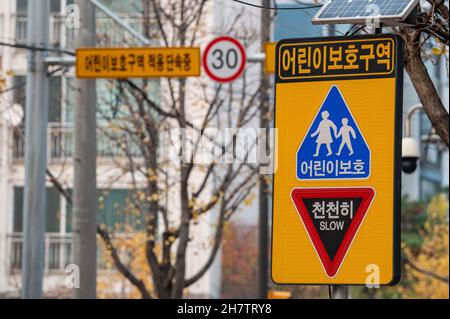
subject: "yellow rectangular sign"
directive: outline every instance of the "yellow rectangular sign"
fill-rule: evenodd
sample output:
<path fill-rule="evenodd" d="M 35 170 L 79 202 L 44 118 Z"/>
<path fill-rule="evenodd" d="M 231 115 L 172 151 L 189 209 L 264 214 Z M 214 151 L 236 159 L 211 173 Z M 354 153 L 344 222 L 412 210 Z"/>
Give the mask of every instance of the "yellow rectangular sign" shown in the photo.
<path fill-rule="evenodd" d="M 278 168 L 274 176 L 272 240 L 272 280 L 280 284 L 324 284 L 341 285 L 356 284 L 391 285 L 399 282 L 400 254 L 400 208 L 402 88 L 403 83 L 402 44 L 400 37 L 392 35 L 296 39 L 282 40 L 276 45 L 275 125 L 278 130 L 277 147 Z"/>
<path fill-rule="evenodd" d="M 272 42 L 270 43 L 266 43 L 265 46 L 265 62 L 264 66 L 265 68 L 265 72 L 268 74 L 274 74 L 275 72 L 275 53 L 276 43 Z"/>
<path fill-rule="evenodd" d="M 378 40 L 370 39 L 363 39 L 353 40 L 348 46 L 346 40 L 332 40 L 318 43 L 314 42 L 297 44 L 287 43 L 280 46 L 279 51 L 281 65 L 278 69 L 278 76 L 284 80 L 293 80 L 297 79 L 303 81 L 313 79 L 317 79 L 353 77 L 364 77 L 382 75 L 391 75 L 394 70 L 394 39 L 388 38 Z"/>
<path fill-rule="evenodd" d="M 200 54 L 200 49 L 196 47 L 188 48 L 181 47 L 179 48 L 84 48 L 76 50 L 76 76 L 79 78 L 140 78 L 163 77 L 179 77 L 200 76 L 200 69 L 201 65 Z"/>

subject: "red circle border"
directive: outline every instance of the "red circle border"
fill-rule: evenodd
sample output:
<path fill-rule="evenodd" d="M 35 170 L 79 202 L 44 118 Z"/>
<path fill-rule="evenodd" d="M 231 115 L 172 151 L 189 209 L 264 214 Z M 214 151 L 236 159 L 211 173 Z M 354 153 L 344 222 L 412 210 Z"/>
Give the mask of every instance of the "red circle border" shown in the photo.
<path fill-rule="evenodd" d="M 241 76 L 243 72 L 246 65 L 246 61 L 247 59 L 244 48 L 240 42 L 236 39 L 232 37 L 228 36 L 222 36 L 215 39 L 208 44 L 204 52 L 203 59 L 203 67 L 208 76 L 214 80 L 220 83 L 224 83 L 231 82 Z M 231 42 L 237 46 L 242 56 L 242 62 L 240 67 L 236 74 L 232 75 L 231 77 L 225 78 L 221 78 L 214 75 L 209 69 L 207 65 L 207 57 L 208 53 L 214 45 L 222 41 L 227 41 Z"/>

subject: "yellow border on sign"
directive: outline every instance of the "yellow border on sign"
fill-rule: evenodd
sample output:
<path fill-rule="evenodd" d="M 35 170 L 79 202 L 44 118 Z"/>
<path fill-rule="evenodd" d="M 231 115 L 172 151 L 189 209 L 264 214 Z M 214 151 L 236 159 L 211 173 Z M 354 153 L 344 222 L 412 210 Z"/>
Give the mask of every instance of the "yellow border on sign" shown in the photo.
<path fill-rule="evenodd" d="M 394 141 L 398 141 L 398 110 L 394 106 L 398 101 L 398 77 L 344 80 L 334 80 L 280 83 L 276 84 L 276 125 L 279 131 L 277 144 L 279 163 L 274 179 L 273 199 L 272 258 L 272 279 L 279 284 L 341 284 L 364 285 L 367 275 L 365 269 L 368 264 L 375 263 L 381 268 L 380 285 L 390 284 L 397 279 L 397 221 L 398 215 L 396 197 L 399 185 L 396 179 L 398 172 L 397 162 L 398 156 Z M 323 99 L 332 85 L 337 85 L 343 95 L 356 122 L 372 152 L 379 156 L 372 156 L 371 170 L 372 174 L 369 180 L 321 181 L 299 181 L 295 175 L 295 159 L 300 141 L 307 133 L 319 106 L 323 104 Z M 290 192 L 294 188 L 369 187 L 375 189 L 375 196 L 369 210 L 365 216 L 335 277 L 331 280 L 323 270 L 323 266 L 311 241 L 298 212 L 292 204 Z M 383 111 L 376 124 L 373 119 L 379 112 L 378 104 L 382 105 Z M 379 97 L 379 90 L 385 91 L 383 95 Z M 400 66 L 395 72 L 402 71 Z M 383 137 L 378 133 L 382 129 Z M 300 138 L 292 139 L 292 135 Z"/>
<path fill-rule="evenodd" d="M 169 77 L 194 77 L 201 76 L 201 54 L 200 47 L 139 47 L 121 48 L 117 47 L 113 48 L 100 48 L 92 47 L 90 48 L 79 48 L 75 50 L 75 57 L 78 57 L 78 52 L 85 51 L 122 51 L 145 50 L 151 51 L 168 50 L 175 50 L 180 49 L 189 50 L 193 50 L 197 51 L 199 59 L 198 67 L 196 71 L 191 74 L 187 76 L 185 74 L 175 73 Z M 76 69 L 76 78 L 86 78 L 90 79 L 95 78 L 101 78 L 120 79 L 133 78 L 133 76 L 125 76 L 121 77 L 111 76 L 94 76 L 96 75 L 80 76 L 79 74 L 79 70 L 77 66 L 78 61 L 77 58 L 75 63 Z M 155 75 L 153 76 L 148 76 L 144 77 L 140 76 L 134 78 L 153 78 L 168 77 L 166 76 Z"/>
<path fill-rule="evenodd" d="M 276 46 L 277 42 L 266 42 L 264 45 L 264 49 L 266 56 L 264 64 L 266 74 L 274 74 L 276 71 Z"/>
<path fill-rule="evenodd" d="M 359 73 L 351 74 L 353 73 L 345 74 L 321 75 L 307 76 L 303 75 L 301 76 L 285 77 L 281 76 L 280 72 L 280 68 L 277 68 L 278 75 L 280 79 L 287 80 L 291 79 L 310 78 L 312 79 L 317 78 L 327 78 L 334 77 L 332 78 L 345 77 L 361 76 L 380 75 L 385 75 L 392 74 L 394 71 L 395 63 L 391 63 L 392 65 L 391 70 L 387 72 L 365 73 Z M 395 49 L 395 41 L 391 38 L 379 38 L 375 39 L 346 40 L 334 41 L 316 42 L 296 43 L 292 43 L 284 44 L 279 47 L 278 55 L 280 56 L 282 47 L 292 46 L 318 44 L 323 44 L 321 45 L 328 44 L 342 43 L 365 42 L 370 42 L 386 40 L 390 41 Z M 395 52 L 394 48 L 392 52 L 393 54 L 392 58 L 394 62 L 396 57 Z"/>

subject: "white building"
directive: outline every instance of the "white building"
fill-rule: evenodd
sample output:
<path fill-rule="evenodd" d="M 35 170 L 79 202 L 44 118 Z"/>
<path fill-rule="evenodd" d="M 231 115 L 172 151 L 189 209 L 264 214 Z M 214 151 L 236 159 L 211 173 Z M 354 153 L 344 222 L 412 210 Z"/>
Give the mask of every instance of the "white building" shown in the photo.
<path fill-rule="evenodd" d="M 4 115 L 15 103 L 25 107 L 25 84 L 27 68 L 27 50 L 0 45 L 0 72 L 12 72 L 13 76 L 8 76 L 6 88 L 14 88 L 0 95 L 0 293 L 17 294 L 20 288 L 20 275 L 22 240 L 22 211 L 24 176 L 23 123 L 14 128 Z M 73 147 L 73 98 L 71 91 L 71 83 L 73 79 L 73 68 L 65 72 L 55 72 L 50 81 L 50 90 L 48 136 L 48 166 L 62 184 L 70 190 L 73 178 L 73 168 L 71 162 Z M 47 201 L 45 247 L 45 267 L 44 290 L 49 291 L 55 288 L 64 287 L 65 268 L 71 259 L 71 208 L 61 194 L 48 181 L 47 186 Z M 123 177 L 111 184 L 111 180 L 118 172 L 111 160 L 114 150 L 110 148 L 99 132 L 98 141 L 98 182 L 99 196 L 103 196 L 102 205 L 98 214 L 108 223 L 115 223 L 114 207 L 123 203 L 130 189 L 130 181 Z M 0 1 L 0 42 L 24 44 L 26 40 L 27 11 L 27 0 Z M 73 0 L 51 0 L 50 39 L 50 46 L 73 50 L 73 30 L 67 30 L 64 24 L 66 6 L 73 3 Z M 208 5 L 207 21 L 204 33 L 204 42 L 223 32 L 223 19 L 236 14 L 233 6 L 224 1 L 211 1 Z M 189 295 L 203 297 L 218 297 L 220 293 L 220 255 L 214 265 L 200 280 L 189 289 Z M 189 251 L 187 268 L 188 276 L 196 271 L 208 257 L 208 250 L 194 242 Z M 104 16 L 98 19 L 97 31 L 110 30 L 109 34 L 118 38 L 111 38 L 109 42 L 119 44 L 125 32 Z M 113 2 L 124 12 L 119 12 L 129 24 L 135 26 L 140 23 L 125 10 L 130 9 L 132 0 Z M 203 241 L 212 234 L 212 229 L 208 225 L 210 221 L 206 220 L 193 230 L 201 236 L 194 240 Z M 251 26 L 258 18 L 254 11 L 244 21 Z M 159 81 L 154 81 L 155 89 L 160 90 Z M 99 262 L 98 266 L 101 271 L 106 266 Z M 113 1 L 103 1 L 110 6 Z"/>

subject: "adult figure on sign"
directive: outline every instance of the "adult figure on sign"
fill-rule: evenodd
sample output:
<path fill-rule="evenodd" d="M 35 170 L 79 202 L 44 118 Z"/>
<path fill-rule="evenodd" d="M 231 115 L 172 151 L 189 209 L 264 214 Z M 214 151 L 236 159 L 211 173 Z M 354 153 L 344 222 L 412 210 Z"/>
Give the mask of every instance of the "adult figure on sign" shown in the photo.
<path fill-rule="evenodd" d="M 331 156 L 333 153 L 331 147 L 332 142 L 333 144 L 333 138 L 331 134 L 331 129 L 336 137 L 337 135 L 337 128 L 333 121 L 329 120 L 329 111 L 325 111 L 321 113 L 322 119 L 316 131 L 312 135 L 311 133 L 311 138 L 318 136 L 316 140 L 317 147 L 316 148 L 316 152 L 313 156 L 318 158 L 322 144 L 326 145 L 328 151 L 327 156 Z"/>

